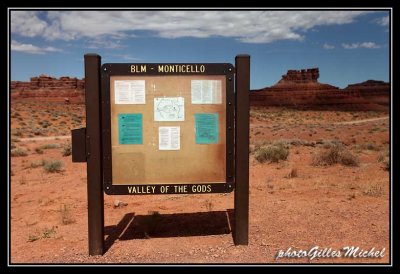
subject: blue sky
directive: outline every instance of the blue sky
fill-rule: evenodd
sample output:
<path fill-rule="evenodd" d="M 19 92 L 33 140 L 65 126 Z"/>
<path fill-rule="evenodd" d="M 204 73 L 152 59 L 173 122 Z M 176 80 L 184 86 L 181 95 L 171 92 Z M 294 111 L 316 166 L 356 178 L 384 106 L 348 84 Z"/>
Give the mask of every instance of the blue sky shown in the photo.
<path fill-rule="evenodd" d="M 337 10 L 290 10 L 282 11 L 274 10 L 190 11 L 178 10 L 92 11 L 11 10 L 10 52 L 11 60 L 11 79 L 25 81 L 34 76 L 45 74 L 56 77 L 67 76 L 82 78 L 84 74 L 83 67 L 83 54 L 92 52 L 101 54 L 103 63 L 140 63 L 197 62 L 234 63 L 234 59 L 237 54 L 248 53 L 251 57 L 251 88 L 256 89 L 272 85 L 289 69 L 320 67 L 320 82 L 334 85 L 342 88 L 351 83 L 361 82 L 369 79 L 389 81 L 390 52 L 389 37 L 389 11 Z"/>

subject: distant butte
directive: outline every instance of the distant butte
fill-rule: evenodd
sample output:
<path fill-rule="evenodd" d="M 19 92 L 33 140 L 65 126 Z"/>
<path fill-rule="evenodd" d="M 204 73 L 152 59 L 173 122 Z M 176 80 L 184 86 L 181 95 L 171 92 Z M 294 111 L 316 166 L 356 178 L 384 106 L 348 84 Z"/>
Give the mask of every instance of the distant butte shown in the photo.
<path fill-rule="evenodd" d="M 36 100 L 51 101 L 73 102 L 77 103 L 84 102 L 84 88 L 85 84 L 84 79 L 80 79 L 67 77 L 60 77 L 59 79 L 43 74 L 38 77 L 32 77 L 29 82 L 15 81 L 11 81 L 11 99 L 28 98 L 32 98 Z"/>
<path fill-rule="evenodd" d="M 316 108 L 320 109 L 333 108 L 354 110 L 358 109 L 363 110 L 388 110 L 390 99 L 390 92 L 391 88 L 389 83 L 381 81 L 370 80 L 360 83 L 348 85 L 344 90 L 328 84 L 318 82 L 320 74 L 319 68 L 308 68 L 310 69 L 292 70 L 288 70 L 275 85 L 257 90 L 252 90 L 250 94 L 250 104 L 253 106 L 280 106 L 300 108 Z M 47 101 L 79 103 L 84 103 L 84 79 L 65 77 L 56 78 L 43 74 L 37 77 L 32 77 L 29 82 L 11 81 L 11 99 L 19 99 L 24 98 L 39 101 Z"/>
<path fill-rule="evenodd" d="M 367 80 L 367 81 L 361 83 L 353 84 L 348 85 L 348 86 L 344 89 L 348 91 L 352 90 L 369 91 L 375 90 L 390 91 L 390 84 L 386 82 L 382 81 L 371 80 Z"/>
<path fill-rule="evenodd" d="M 286 74 L 282 75 L 282 79 L 278 81 L 275 85 L 274 85 L 269 89 L 282 90 L 321 90 L 334 89 L 338 89 L 338 87 L 332 86 L 327 84 L 323 84 L 318 82 L 319 74 L 319 68 L 312 68 L 311 69 L 293 70 L 288 70 Z"/>
<path fill-rule="evenodd" d="M 309 68 L 311 69 L 292 70 L 288 70 L 276 84 L 272 86 L 257 90 L 252 90 L 250 94 L 250 103 L 254 106 L 279 106 L 315 108 L 338 107 L 341 109 L 363 109 L 386 110 L 389 104 L 390 92 L 390 84 L 382 81 L 369 80 L 362 83 L 348 85 L 344 90 L 331 85 L 318 82 L 319 72 L 319 68 Z"/>

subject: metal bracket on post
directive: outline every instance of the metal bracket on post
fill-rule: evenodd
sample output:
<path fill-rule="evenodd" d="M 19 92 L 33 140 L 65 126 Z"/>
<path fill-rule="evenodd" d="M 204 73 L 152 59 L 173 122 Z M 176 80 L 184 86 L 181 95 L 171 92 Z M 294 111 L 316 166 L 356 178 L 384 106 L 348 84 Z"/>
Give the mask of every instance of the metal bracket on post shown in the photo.
<path fill-rule="evenodd" d="M 98 54 L 85 54 L 84 58 L 85 66 L 85 93 L 86 115 L 85 151 L 85 155 L 87 163 L 87 182 L 88 204 L 88 229 L 89 255 L 102 255 L 104 251 L 104 203 L 103 184 L 102 161 L 101 118 L 101 80 L 100 76 L 101 58 Z"/>
<path fill-rule="evenodd" d="M 235 119 L 235 184 L 234 207 L 234 227 L 233 231 L 234 235 L 234 241 L 235 245 L 248 245 L 249 210 L 249 103 L 250 81 L 250 55 L 238 55 L 235 59 L 235 66 L 236 70 L 235 81 L 235 94 L 236 98 Z"/>
<path fill-rule="evenodd" d="M 85 162 L 87 161 L 86 154 L 86 128 L 78 128 L 80 129 L 75 129 L 71 130 L 72 146 L 72 162 Z"/>

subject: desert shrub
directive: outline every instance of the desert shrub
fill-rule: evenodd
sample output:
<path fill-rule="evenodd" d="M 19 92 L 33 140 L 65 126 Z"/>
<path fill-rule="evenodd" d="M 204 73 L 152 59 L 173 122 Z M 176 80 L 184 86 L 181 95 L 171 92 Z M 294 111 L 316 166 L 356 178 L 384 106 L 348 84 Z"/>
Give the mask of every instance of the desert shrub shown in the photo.
<path fill-rule="evenodd" d="M 43 149 L 39 147 L 37 147 L 36 149 L 35 147 L 35 152 L 38 154 L 43 154 Z"/>
<path fill-rule="evenodd" d="M 328 166 L 340 163 L 340 164 L 348 166 L 358 166 L 359 164 L 359 159 L 353 154 L 348 150 L 343 147 L 345 146 L 339 145 L 332 145 L 331 147 L 323 151 L 318 152 L 313 158 L 312 161 L 312 165 L 317 166 Z"/>
<path fill-rule="evenodd" d="M 312 160 L 312 165 L 317 166 L 327 166 L 332 165 L 338 163 L 339 159 L 339 151 L 340 151 L 339 147 L 335 146 L 328 148 L 327 149 L 327 150 L 319 152 L 318 154 L 314 155 L 313 159 Z"/>
<path fill-rule="evenodd" d="M 339 154 L 339 163 L 346 166 L 359 166 L 359 161 L 358 157 L 351 153 L 350 151 L 346 150 L 342 150 Z"/>
<path fill-rule="evenodd" d="M 289 154 L 289 151 L 282 142 L 276 142 L 273 144 L 264 145 L 255 150 L 255 156 L 256 160 L 262 163 L 266 161 L 275 162 L 279 162 L 279 160 L 286 160 Z"/>
<path fill-rule="evenodd" d="M 11 157 L 20 157 L 27 156 L 28 154 L 26 149 L 22 148 L 16 148 L 11 150 Z"/>
<path fill-rule="evenodd" d="M 365 143 L 362 148 L 368 150 L 378 151 L 380 150 L 379 146 L 373 143 Z"/>
<path fill-rule="evenodd" d="M 291 145 L 295 146 L 306 145 L 304 144 L 309 142 L 308 141 L 299 139 L 297 138 L 293 139 L 291 139 L 287 140 L 287 143 Z"/>
<path fill-rule="evenodd" d="M 383 163 L 383 168 L 386 170 L 390 170 L 390 153 L 388 148 L 384 149 L 386 150 L 381 151 L 378 155 L 377 160 L 379 163 Z"/>
<path fill-rule="evenodd" d="M 30 167 L 32 168 L 36 168 L 40 166 L 42 166 L 46 163 L 45 162 L 44 160 L 40 161 L 35 161 L 30 163 Z"/>
<path fill-rule="evenodd" d="M 255 142 L 255 143 L 250 145 L 249 148 L 249 150 L 250 154 L 254 154 L 260 147 L 265 145 L 270 144 L 270 141 L 264 141 L 260 142 Z"/>
<path fill-rule="evenodd" d="M 36 235 L 32 234 L 29 234 L 27 242 L 28 241 L 29 242 L 33 242 L 40 239 L 40 237 Z"/>
<path fill-rule="evenodd" d="M 71 143 L 66 144 L 63 148 L 62 152 L 62 156 L 70 156 L 72 153 L 72 148 Z"/>
<path fill-rule="evenodd" d="M 368 182 L 364 187 L 363 194 L 368 196 L 377 197 L 381 196 L 383 193 L 383 189 L 382 185 L 378 182 Z"/>
<path fill-rule="evenodd" d="M 56 232 L 54 226 L 50 229 L 51 228 L 47 228 L 43 229 L 42 234 L 42 238 L 51 238 L 54 234 L 55 236 Z"/>
<path fill-rule="evenodd" d="M 377 144 L 369 143 L 364 143 L 362 144 L 356 145 L 355 148 L 359 150 L 367 150 L 378 151 L 380 150 L 379 146 L 375 145 Z"/>
<path fill-rule="evenodd" d="M 52 149 L 59 148 L 62 146 L 59 144 L 45 144 L 39 147 L 42 149 Z"/>
<path fill-rule="evenodd" d="M 45 171 L 49 173 L 60 172 L 62 170 L 63 164 L 61 161 L 57 160 L 45 160 L 44 163 L 43 167 Z"/>
<path fill-rule="evenodd" d="M 333 148 L 331 147 L 337 148 L 339 149 L 344 147 L 344 144 L 338 140 L 326 140 L 324 141 L 323 142 L 323 148 L 328 149 Z"/>

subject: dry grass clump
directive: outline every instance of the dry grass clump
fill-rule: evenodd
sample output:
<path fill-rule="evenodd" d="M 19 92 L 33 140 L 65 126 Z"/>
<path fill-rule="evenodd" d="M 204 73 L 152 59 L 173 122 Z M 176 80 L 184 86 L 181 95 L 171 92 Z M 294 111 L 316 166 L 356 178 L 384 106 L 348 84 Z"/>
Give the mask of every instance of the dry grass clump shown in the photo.
<path fill-rule="evenodd" d="M 23 148 L 14 148 L 16 149 L 12 149 L 10 154 L 12 158 L 13 157 L 23 157 L 28 155 L 27 150 Z"/>
<path fill-rule="evenodd" d="M 377 197 L 381 196 L 384 193 L 383 188 L 381 183 L 377 182 L 368 182 L 364 187 L 363 194 L 368 196 Z"/>
<path fill-rule="evenodd" d="M 62 170 L 63 164 L 61 161 L 57 160 L 45 160 L 44 163 L 43 167 L 46 172 L 51 173 L 60 172 Z"/>
<path fill-rule="evenodd" d="M 336 164 L 341 164 L 347 166 L 359 166 L 359 158 L 353 154 L 347 149 L 342 145 L 331 145 L 330 147 L 324 150 L 319 152 L 313 157 L 312 161 L 312 165 L 317 166 L 330 166 Z"/>
<path fill-rule="evenodd" d="M 389 149 L 385 149 L 385 150 L 379 153 L 377 160 L 379 163 L 383 163 L 383 168 L 386 170 L 390 170 L 390 154 Z"/>
<path fill-rule="evenodd" d="M 278 162 L 281 160 L 286 160 L 289 154 L 289 151 L 283 142 L 276 142 L 272 144 L 263 145 L 257 148 L 255 148 L 254 154 L 257 161 L 261 163 L 268 161 L 271 162 Z"/>

